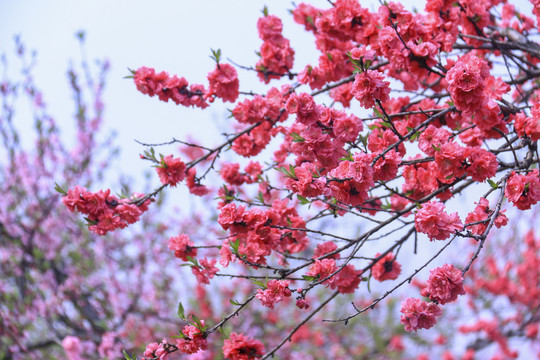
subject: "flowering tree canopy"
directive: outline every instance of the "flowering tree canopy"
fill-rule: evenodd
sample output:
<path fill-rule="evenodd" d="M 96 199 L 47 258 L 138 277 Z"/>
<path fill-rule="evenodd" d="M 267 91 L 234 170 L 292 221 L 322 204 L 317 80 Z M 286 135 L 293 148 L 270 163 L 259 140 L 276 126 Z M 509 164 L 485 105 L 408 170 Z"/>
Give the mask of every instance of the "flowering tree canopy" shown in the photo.
<path fill-rule="evenodd" d="M 130 72 L 136 89 L 143 94 L 182 106 L 206 109 L 220 101 L 230 103 L 230 124 L 217 144 L 197 133 L 195 141 L 171 140 L 163 144 L 145 144 L 140 158 L 155 167 L 154 181 L 161 184 L 151 191 L 113 195 L 111 190 L 89 190 L 91 184 L 81 176 L 64 176 L 56 188 L 66 209 L 83 215 L 88 229 L 79 226 L 77 238 L 99 247 L 104 235 L 120 255 L 138 256 L 120 267 L 127 275 L 92 270 L 90 275 L 115 274 L 101 284 L 95 279 L 87 293 L 69 292 L 56 303 L 62 309 L 58 317 L 65 331 L 56 333 L 68 358 L 120 358 L 120 347 L 126 359 L 219 359 L 240 360 L 277 358 L 290 359 L 414 358 L 475 359 L 528 358 L 539 354 L 538 331 L 540 320 L 540 239 L 534 231 L 524 232 L 522 218 L 529 229 L 537 218 L 540 187 L 538 140 L 540 136 L 540 46 L 534 40 L 540 20 L 540 3 L 533 2 L 533 14 L 521 13 L 508 1 L 428 1 L 423 12 L 412 12 L 395 2 L 385 2 L 372 12 L 355 0 L 337 0 L 321 10 L 303 2 L 290 11 L 294 21 L 312 33 L 320 56 L 316 64 L 293 63 L 302 46 L 289 39 L 280 19 L 265 8 L 256 25 L 261 42 L 257 64 L 240 65 L 223 61 L 221 50 L 211 50 L 216 66 L 208 71 L 208 84 L 190 84 L 187 78 L 143 65 Z M 158 195 L 184 187 L 205 210 L 166 230 L 155 231 Z M 9 238 L 25 252 L 39 247 L 18 228 L 9 228 L 17 219 L 3 220 Z M 139 225 L 159 239 L 152 246 L 147 238 L 126 245 L 124 235 Z M 243 88 L 238 73 L 256 76 L 266 87 L 260 94 Z M 29 352 L 28 346 L 9 334 L 7 357 Z M 25 299 L 14 263 L 10 291 Z M 194 275 L 177 287 L 171 286 L 176 276 L 188 276 L 176 268 L 185 266 Z M 94 288 L 108 293 L 110 303 L 97 305 Z M 143 345 L 137 334 L 126 334 L 139 328 L 154 338 Z M 121 299 L 112 298 L 111 289 L 129 287 Z M 107 250 L 99 250 L 111 255 L 106 264 L 124 263 Z M 85 305 L 99 313 L 93 317 L 84 315 Z M 167 145 L 177 146 L 174 152 L 160 152 Z M 33 218 L 38 229 L 46 217 Z M 57 288 L 71 287 L 57 279 Z M 39 329 L 60 327 L 46 323 Z M 73 323 L 72 314 L 83 317 Z"/>

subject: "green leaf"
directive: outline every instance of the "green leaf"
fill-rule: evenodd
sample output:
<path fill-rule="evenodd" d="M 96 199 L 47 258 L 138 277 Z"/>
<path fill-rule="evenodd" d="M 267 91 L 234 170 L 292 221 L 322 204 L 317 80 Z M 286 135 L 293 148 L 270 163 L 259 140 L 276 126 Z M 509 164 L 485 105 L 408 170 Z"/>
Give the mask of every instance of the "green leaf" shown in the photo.
<path fill-rule="evenodd" d="M 185 310 L 181 302 L 179 302 L 177 313 L 178 317 L 183 320 L 186 320 L 185 311 Z"/>
<path fill-rule="evenodd" d="M 305 205 L 311 203 L 309 202 L 311 201 L 306 198 L 298 194 L 297 193 L 297 197 L 301 205 Z"/>
<path fill-rule="evenodd" d="M 59 185 L 55 182 L 55 185 L 54 190 L 61 194 L 61 195 L 66 196 L 67 194 L 67 192 Z"/>
<path fill-rule="evenodd" d="M 134 354 L 131 355 L 133 356 L 129 356 L 129 354 L 124 350 L 123 349 L 123 354 L 126 360 L 136 360 L 136 355 Z"/>
<path fill-rule="evenodd" d="M 267 288 L 266 283 L 266 282 L 261 280 L 255 279 L 251 279 L 251 282 L 255 285 L 262 288 L 263 290 Z"/>
<path fill-rule="evenodd" d="M 239 306 L 241 305 L 237 300 L 231 299 L 229 301 L 232 305 Z"/>
<path fill-rule="evenodd" d="M 310 282 L 315 281 L 319 278 L 319 275 L 315 276 L 302 275 L 302 278 L 305 280 Z"/>
<path fill-rule="evenodd" d="M 229 244 L 231 248 L 232 253 L 236 256 L 238 256 L 240 241 L 238 237 L 233 243 L 230 239 L 229 242 Z"/>
<path fill-rule="evenodd" d="M 195 315 L 194 314 L 190 314 L 190 315 L 192 319 L 196 325 L 196 328 L 200 330 L 201 332 L 205 330 L 202 330 L 203 327 L 201 322 L 199 318 Z"/>
<path fill-rule="evenodd" d="M 187 256 L 187 260 L 192 263 L 195 267 L 201 267 L 198 262 L 196 258 L 189 256 Z"/>
<path fill-rule="evenodd" d="M 374 108 L 373 111 L 375 116 L 378 117 L 382 118 L 383 116 L 383 114 L 376 108 Z"/>
<path fill-rule="evenodd" d="M 211 49 L 212 55 L 209 57 L 212 59 L 219 65 L 219 63 L 221 60 L 221 49 L 215 50 Z"/>
<path fill-rule="evenodd" d="M 381 124 L 381 125 L 387 128 L 391 129 L 392 127 L 393 126 L 389 123 L 384 121 L 379 123 Z"/>
<path fill-rule="evenodd" d="M 296 142 L 303 142 L 306 140 L 303 137 L 298 134 L 293 132 L 294 133 L 290 133 L 290 136 L 294 139 L 291 141 Z"/>
<path fill-rule="evenodd" d="M 411 136 L 410 139 L 411 142 L 415 141 L 420 135 L 420 132 L 417 132 Z"/>
<path fill-rule="evenodd" d="M 269 12 L 268 14 L 268 9 L 266 5 L 265 5 L 262 10 L 262 12 L 265 17 L 268 16 Z"/>
<path fill-rule="evenodd" d="M 493 189 L 497 189 L 498 187 L 498 186 L 493 180 L 489 179 L 487 181 L 489 184 Z"/>

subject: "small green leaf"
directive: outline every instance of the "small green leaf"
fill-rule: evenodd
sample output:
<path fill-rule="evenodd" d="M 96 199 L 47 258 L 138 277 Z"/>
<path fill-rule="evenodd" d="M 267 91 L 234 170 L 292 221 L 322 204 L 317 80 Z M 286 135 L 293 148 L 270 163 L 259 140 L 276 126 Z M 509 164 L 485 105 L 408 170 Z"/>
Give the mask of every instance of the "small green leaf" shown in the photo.
<path fill-rule="evenodd" d="M 290 133 L 290 136 L 294 139 L 291 141 L 296 142 L 303 142 L 306 140 L 303 137 L 298 134 L 293 132 L 294 133 Z"/>
<path fill-rule="evenodd" d="M 241 305 L 237 300 L 231 299 L 229 301 L 232 305 L 239 306 Z"/>
<path fill-rule="evenodd" d="M 185 311 L 185 310 L 181 302 L 179 302 L 177 313 L 178 317 L 183 320 L 186 320 Z"/>
<path fill-rule="evenodd" d="M 59 185 L 55 182 L 55 185 L 54 190 L 61 194 L 61 195 L 66 196 L 67 194 L 67 192 Z"/>
<path fill-rule="evenodd" d="M 251 282 L 255 285 L 262 288 L 262 289 L 266 289 L 267 286 L 266 286 L 265 282 L 262 281 L 257 279 L 252 279 Z"/>
<path fill-rule="evenodd" d="M 221 60 L 221 49 L 215 50 L 211 49 L 212 55 L 209 57 L 212 59 L 219 65 L 219 63 Z"/>
<path fill-rule="evenodd" d="M 489 179 L 487 181 L 489 184 L 493 189 L 497 189 L 498 187 L 498 186 L 493 180 Z"/>
<path fill-rule="evenodd" d="M 319 275 L 315 276 L 302 275 L 302 278 L 305 280 L 310 282 L 315 281 L 319 278 Z"/>
<path fill-rule="evenodd" d="M 129 354 L 124 350 L 123 349 L 123 354 L 126 360 L 136 360 L 136 355 L 134 354 L 131 355 L 133 356 L 129 356 Z"/>
<path fill-rule="evenodd" d="M 420 132 L 417 132 L 411 136 L 410 139 L 411 142 L 415 141 L 420 135 Z"/>
<path fill-rule="evenodd" d="M 311 201 L 306 198 L 298 194 L 297 193 L 297 197 L 301 205 L 305 205 L 311 203 L 309 202 Z"/>
<path fill-rule="evenodd" d="M 389 123 L 384 121 L 379 123 L 381 124 L 381 125 L 387 128 L 391 129 L 392 127 L 393 126 Z"/>

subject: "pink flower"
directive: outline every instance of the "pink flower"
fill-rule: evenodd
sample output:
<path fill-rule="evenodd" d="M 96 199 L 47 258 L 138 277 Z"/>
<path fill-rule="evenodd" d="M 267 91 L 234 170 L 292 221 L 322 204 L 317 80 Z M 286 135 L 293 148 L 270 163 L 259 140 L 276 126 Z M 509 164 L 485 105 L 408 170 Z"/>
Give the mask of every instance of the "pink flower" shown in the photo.
<path fill-rule="evenodd" d="M 296 302 L 296 306 L 300 309 L 308 309 L 310 305 L 308 301 L 305 299 L 298 299 Z"/>
<path fill-rule="evenodd" d="M 162 343 L 157 344 L 159 343 L 156 342 L 148 344 L 143 354 L 145 358 L 152 359 L 164 360 L 168 358 L 169 353 L 165 349 L 165 345 L 166 347 L 167 343 L 166 339 L 163 339 Z"/>
<path fill-rule="evenodd" d="M 290 281 L 282 280 L 274 280 L 276 279 L 268 281 L 266 285 L 268 287 L 264 290 L 258 289 L 256 296 L 261 302 L 265 306 L 274 309 L 274 305 L 279 302 L 283 300 L 287 297 L 291 297 L 291 292 L 288 286 Z"/>
<path fill-rule="evenodd" d="M 428 329 L 434 326 L 437 320 L 436 318 L 442 314 L 442 310 L 434 303 L 428 303 L 419 299 L 413 298 L 407 298 L 402 304 L 400 312 L 404 315 L 401 316 L 401 322 L 404 326 L 405 330 L 409 332 L 416 331 L 419 329 Z"/>
<path fill-rule="evenodd" d="M 319 244 L 316 247 L 312 258 L 318 258 L 333 251 L 337 249 L 337 245 L 335 243 L 331 241 L 327 241 L 327 242 Z M 327 257 L 327 259 L 338 259 L 340 258 L 340 254 L 338 253 Z"/>
<path fill-rule="evenodd" d="M 181 104 L 185 106 L 195 106 L 204 108 L 208 106 L 203 97 L 205 93 L 203 85 L 193 84 L 188 88 L 188 83 L 186 79 L 182 77 L 178 78 L 176 75 L 170 76 L 165 72 L 156 73 L 153 68 L 142 67 L 134 72 L 134 81 L 136 86 L 139 91 L 152 97 L 157 95 L 161 101 L 167 102 L 171 98 L 177 105 Z"/>
<path fill-rule="evenodd" d="M 515 115 L 514 120 L 514 125 L 516 132 L 521 138 L 526 136 L 531 138 L 531 140 L 536 141 L 540 139 L 540 103 L 536 103 L 533 107 L 533 117 L 528 117 L 521 113 Z"/>
<path fill-rule="evenodd" d="M 371 271 L 374 279 L 381 281 L 390 280 L 394 280 L 400 275 L 401 271 L 401 265 L 395 260 L 395 256 L 393 253 L 389 253 L 383 257 L 372 266 Z M 374 257 L 379 257 L 381 253 L 377 253 Z"/>
<path fill-rule="evenodd" d="M 79 338 L 74 336 L 66 336 L 62 341 L 62 346 L 67 356 L 67 360 L 82 360 L 81 353 L 81 346 Z"/>
<path fill-rule="evenodd" d="M 437 166 L 437 176 L 441 182 L 449 183 L 463 174 L 462 163 L 464 156 L 464 152 L 465 148 L 454 142 L 450 142 L 441 146 L 439 150 L 435 152 L 435 162 Z"/>
<path fill-rule="evenodd" d="M 258 75 L 261 80 L 267 83 L 272 79 L 279 79 L 281 74 L 285 74 L 292 68 L 294 59 L 294 51 L 290 46 L 289 40 L 285 39 L 282 35 L 282 23 L 280 19 L 273 15 L 269 15 L 259 18 L 257 25 L 259 37 L 264 41 L 260 48 L 260 52 L 261 59 L 257 62 L 256 67 L 259 70 Z"/>
<path fill-rule="evenodd" d="M 518 209 L 523 210 L 529 209 L 540 200 L 540 187 L 539 170 L 535 168 L 534 170 L 525 175 L 523 175 L 512 172 L 507 182 L 507 185 L 505 191 L 505 195 Z"/>
<path fill-rule="evenodd" d="M 239 82 L 237 73 L 234 67 L 229 64 L 218 64 L 215 70 L 208 74 L 209 87 L 205 96 L 210 96 L 214 95 L 220 98 L 225 102 L 235 102 L 239 94 Z"/>
<path fill-rule="evenodd" d="M 353 161 L 344 160 L 328 174 L 328 182 L 332 196 L 341 202 L 355 206 L 360 205 L 365 202 L 368 197 L 368 190 L 374 185 L 373 176 L 373 169 L 371 165 L 371 155 L 361 153 L 353 157 Z"/>
<path fill-rule="evenodd" d="M 187 171 L 186 176 L 186 185 L 188 188 L 190 193 L 195 195 L 198 196 L 203 196 L 209 193 L 210 189 L 200 183 L 200 179 L 196 178 L 196 172 L 195 168 L 191 168 Z"/>
<path fill-rule="evenodd" d="M 482 182 L 494 176 L 495 176 L 499 164 L 496 157 L 493 153 L 479 147 L 466 147 L 463 156 L 467 160 L 466 173 L 475 181 Z"/>
<path fill-rule="evenodd" d="M 321 260 L 316 260 L 311 266 L 309 270 L 305 275 L 317 277 L 318 281 L 327 278 L 331 274 L 337 270 L 335 260 L 326 258 Z M 323 283 L 327 284 L 332 279 L 328 279 Z"/>
<path fill-rule="evenodd" d="M 392 180 L 397 177 L 399 164 L 400 164 L 402 159 L 401 155 L 397 151 L 391 150 L 383 156 L 377 160 L 373 168 L 373 179 L 376 181 L 388 181 Z M 374 153 L 373 156 L 377 156 Z"/>
<path fill-rule="evenodd" d="M 353 84 L 352 91 L 355 98 L 359 101 L 361 106 L 368 109 L 372 108 L 375 104 L 375 100 L 379 100 L 383 102 L 389 99 L 390 88 L 389 87 L 390 82 L 384 81 L 385 77 L 381 72 L 374 70 L 366 70 L 357 75 Z"/>
<path fill-rule="evenodd" d="M 481 197 L 475 208 L 472 212 L 468 214 L 465 220 L 466 224 L 484 221 L 483 223 L 479 223 L 468 227 L 472 233 L 480 235 L 484 234 L 486 227 L 488 223 L 488 217 L 492 212 L 489 208 L 489 204 L 488 200 Z M 498 228 L 507 224 L 508 219 L 504 213 L 503 214 L 504 210 L 499 211 L 498 215 L 494 222 L 495 226 Z"/>
<path fill-rule="evenodd" d="M 198 352 L 202 350 L 206 350 L 208 346 L 207 345 L 207 341 L 201 332 L 197 327 L 191 325 L 187 325 L 183 328 L 182 333 L 185 337 L 181 339 L 177 340 L 176 346 L 177 346 L 180 352 L 188 354 L 193 354 Z M 204 320 L 201 320 L 201 326 L 205 326 Z"/>
<path fill-rule="evenodd" d="M 468 53 L 460 58 L 452 68 L 446 73 L 446 80 L 448 83 L 448 89 L 457 109 L 464 112 L 467 115 L 471 115 L 482 108 L 484 101 L 484 81 L 489 75 L 489 67 L 487 63 L 472 53 Z"/>
<path fill-rule="evenodd" d="M 222 166 L 220 173 L 222 178 L 228 183 L 232 185 L 242 185 L 245 181 L 244 175 L 239 172 L 240 166 L 238 163 L 227 163 Z"/>
<path fill-rule="evenodd" d="M 138 221 L 142 212 L 136 205 L 125 203 L 127 204 L 122 204 L 115 207 L 114 210 L 115 212 L 120 218 L 121 219 L 129 224 L 132 224 Z"/>
<path fill-rule="evenodd" d="M 432 201 L 423 204 L 421 209 L 415 214 L 415 224 L 416 230 L 429 236 L 430 241 L 436 240 L 446 240 L 455 231 L 461 228 L 462 224 L 457 212 L 449 215 L 444 210 L 444 203 Z"/>
<path fill-rule="evenodd" d="M 332 99 L 337 102 L 339 102 L 344 106 L 342 107 L 346 108 L 350 107 L 350 101 L 351 101 L 353 97 L 352 88 L 352 84 L 350 83 L 346 83 L 344 84 L 339 86 L 332 89 L 331 89 L 329 94 Z"/>
<path fill-rule="evenodd" d="M 343 294 L 348 293 L 352 293 L 358 288 L 361 278 L 362 270 L 356 270 L 353 265 L 348 264 L 344 267 L 335 275 L 330 279 L 330 289 L 337 289 L 338 292 Z"/>
<path fill-rule="evenodd" d="M 197 280 L 200 284 L 209 284 L 209 280 L 212 279 L 219 270 L 215 265 L 218 259 L 207 260 L 209 259 L 205 258 L 199 260 L 200 266 L 191 266 L 192 273 L 196 276 Z"/>
<path fill-rule="evenodd" d="M 287 188 L 307 198 L 322 195 L 327 183 L 326 178 L 322 177 L 318 177 L 316 175 L 319 171 L 313 163 L 305 162 L 300 166 L 295 168 L 296 179 L 289 178 L 285 179 L 285 184 Z"/>
<path fill-rule="evenodd" d="M 170 238 L 168 242 L 168 246 L 170 250 L 174 251 L 175 257 L 182 259 L 184 261 L 188 261 L 188 256 L 193 257 L 197 257 L 197 248 L 194 248 L 194 243 L 190 240 L 188 236 L 184 234 L 180 234 L 180 235 Z"/>
<path fill-rule="evenodd" d="M 256 340 L 250 338 L 241 334 L 232 333 L 229 338 L 230 339 L 225 339 L 223 347 L 223 353 L 224 357 L 230 360 L 255 360 L 262 356 L 265 350 L 263 345 L 260 341 Z"/>
<path fill-rule="evenodd" d="M 431 300 L 439 303 L 442 305 L 457 300 L 457 297 L 466 293 L 466 292 L 463 286 L 463 280 L 462 271 L 449 264 L 444 264 L 444 265 L 430 271 L 430 275 L 427 283 L 427 287 L 422 290 L 422 296 L 428 296 Z"/>
<path fill-rule="evenodd" d="M 160 165 L 156 169 L 162 184 L 166 184 L 174 187 L 181 181 L 185 178 L 186 174 L 186 166 L 183 161 L 178 158 L 173 158 L 172 154 L 162 158 Z"/>

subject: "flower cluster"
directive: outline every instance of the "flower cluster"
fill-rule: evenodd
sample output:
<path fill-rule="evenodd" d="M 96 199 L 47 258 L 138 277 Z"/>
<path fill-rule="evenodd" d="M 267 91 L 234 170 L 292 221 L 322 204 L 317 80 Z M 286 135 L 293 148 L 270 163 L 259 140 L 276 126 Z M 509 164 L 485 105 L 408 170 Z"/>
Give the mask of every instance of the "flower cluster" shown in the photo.
<path fill-rule="evenodd" d="M 294 208 L 287 206 L 288 200 L 274 200 L 271 207 L 264 211 L 257 209 L 247 209 L 243 206 L 238 206 L 234 203 L 229 203 L 222 208 L 218 218 L 219 223 L 223 229 L 229 231 L 229 239 L 225 240 L 222 246 L 220 263 L 226 267 L 230 261 L 239 256 L 250 264 L 266 264 L 266 256 L 270 255 L 272 251 L 280 251 L 292 253 L 300 252 L 305 249 L 308 241 L 305 232 L 298 230 L 287 230 L 288 226 L 297 229 L 305 229 L 305 223 Z"/>
<path fill-rule="evenodd" d="M 275 123 L 285 121 L 289 115 L 282 110 L 283 106 L 289 95 L 290 86 L 284 86 L 280 89 L 275 88 L 271 88 L 267 93 L 265 97 L 258 95 L 238 103 L 232 112 L 233 117 L 241 124 L 259 125 L 251 129 L 248 133 L 244 133 L 233 142 L 232 149 L 238 154 L 245 157 L 251 157 L 260 153 L 268 144 L 273 136 L 275 136 L 279 133 L 280 129 L 273 127 Z"/>
<path fill-rule="evenodd" d="M 281 20 L 277 17 L 273 15 L 266 15 L 258 19 L 257 26 L 259 36 L 263 41 L 260 50 L 261 59 L 257 62 L 256 67 L 258 71 L 258 77 L 267 84 L 272 79 L 279 79 L 283 75 L 287 74 L 293 66 L 294 58 L 294 51 L 290 46 L 289 40 L 282 36 L 282 30 L 283 26 Z"/>
<path fill-rule="evenodd" d="M 489 219 L 492 213 L 492 212 L 489 208 L 489 201 L 484 198 L 480 198 L 474 210 L 466 216 L 465 223 L 467 224 L 476 223 L 469 227 L 470 231 L 475 234 L 479 235 L 483 235 L 489 222 L 488 218 Z M 508 219 L 505 214 L 504 215 L 505 210 L 501 210 L 498 214 L 494 221 L 494 225 L 498 228 L 504 226 L 508 223 Z"/>
<path fill-rule="evenodd" d="M 306 275 L 314 277 L 319 281 L 320 280 L 327 279 L 322 283 L 324 284 L 332 289 L 337 289 L 338 292 L 343 293 L 353 293 L 360 283 L 362 279 L 361 278 L 362 270 L 356 270 L 353 265 L 349 264 L 340 268 L 336 265 L 336 260 L 330 258 L 326 258 L 321 260 L 316 260 L 310 268 Z"/>
<path fill-rule="evenodd" d="M 394 253 L 389 253 L 377 261 L 371 268 L 371 272 L 374 279 L 378 281 L 393 280 L 397 279 L 401 272 L 401 265 L 396 261 L 396 257 Z M 374 257 L 378 257 L 382 254 L 378 253 Z"/>
<path fill-rule="evenodd" d="M 366 70 L 356 75 L 352 88 L 352 92 L 355 98 L 359 101 L 361 106 L 368 109 L 374 106 L 376 100 L 383 102 L 387 101 L 389 99 L 390 87 L 389 88 L 390 82 L 384 81 L 385 77 L 381 72 L 374 70 Z"/>
<path fill-rule="evenodd" d="M 260 289 L 257 290 L 256 298 L 260 300 L 263 305 L 272 309 L 274 309 L 275 304 L 282 301 L 286 298 L 291 296 L 291 291 L 288 287 L 289 285 L 289 281 L 283 280 L 269 280 L 266 285 L 266 289 L 262 290 Z"/>
<path fill-rule="evenodd" d="M 264 354 L 265 349 L 263 344 L 259 341 L 246 336 L 242 334 L 232 333 L 228 339 L 225 339 L 223 347 L 223 354 L 227 359 L 232 360 L 255 360 Z"/>
<path fill-rule="evenodd" d="M 405 330 L 409 332 L 418 330 L 419 329 L 429 329 L 435 325 L 439 316 L 442 315 L 442 311 L 439 306 L 433 303 L 429 303 L 415 298 L 407 298 L 402 304 L 400 311 L 403 315 L 401 315 L 401 322 L 404 326 Z"/>
<path fill-rule="evenodd" d="M 518 209 L 523 210 L 529 209 L 540 200 L 540 177 L 538 169 L 535 169 L 524 175 L 512 172 L 508 180 L 506 189 L 505 190 L 505 195 Z"/>
<path fill-rule="evenodd" d="M 447 303 L 456 301 L 458 296 L 467 293 L 463 287 L 463 278 L 461 270 L 457 269 L 452 265 L 445 264 L 442 266 L 434 269 L 430 271 L 427 287 L 422 290 L 421 295 L 428 297 L 433 301 L 443 305 Z"/>
<path fill-rule="evenodd" d="M 202 350 L 206 350 L 208 346 L 206 338 L 198 327 L 191 325 L 186 325 L 182 330 L 182 335 L 183 337 L 177 340 L 176 345 L 179 351 L 186 354 L 193 354 L 198 352 Z M 200 320 L 200 328 L 205 326 L 204 320 Z"/>
<path fill-rule="evenodd" d="M 415 224 L 416 230 L 429 236 L 430 241 L 437 240 L 446 240 L 454 232 L 462 228 L 462 223 L 458 216 L 457 212 L 449 215 L 444 210 L 444 203 L 431 201 L 422 205 L 421 209 L 418 210 L 415 216 Z"/>
<path fill-rule="evenodd" d="M 182 160 L 178 158 L 174 158 L 173 155 L 168 155 L 162 158 L 160 164 L 155 168 L 159 176 L 161 183 L 174 187 L 186 177 L 186 165 Z"/>
<path fill-rule="evenodd" d="M 198 264 L 191 267 L 192 272 L 195 276 L 197 280 L 200 284 L 209 284 L 210 279 L 212 279 L 219 270 L 215 265 L 217 263 L 217 259 L 213 259 L 209 260 L 206 258 L 198 260 Z"/>
<path fill-rule="evenodd" d="M 189 106 L 194 106 L 202 108 L 206 108 L 208 105 L 204 98 L 206 91 L 203 85 L 195 84 L 189 85 L 186 79 L 182 77 L 178 78 L 175 74 L 171 77 L 167 72 L 163 72 L 156 73 L 154 69 L 143 66 L 136 70 L 133 77 L 137 89 L 141 92 L 152 97 L 157 95 L 161 101 L 168 102 L 170 99 L 178 105 Z"/>
<path fill-rule="evenodd" d="M 239 93 L 239 84 L 238 75 L 235 68 L 229 64 L 218 64 L 215 70 L 209 73 L 207 77 L 209 84 L 208 89 L 205 94 L 205 98 L 209 98 L 213 96 L 220 98 L 225 102 L 230 102 L 234 103 L 238 97 Z"/>
<path fill-rule="evenodd" d="M 130 198 L 120 199 L 115 196 L 110 194 L 110 189 L 103 191 L 101 190 L 96 193 L 90 192 L 85 188 L 78 185 L 71 189 L 63 196 L 62 201 L 67 208 L 72 212 L 76 211 L 86 215 L 87 219 L 90 224 L 89 229 L 94 232 L 100 235 L 104 235 L 108 232 L 117 229 L 122 229 L 138 221 L 142 213 L 148 210 L 148 207 L 152 200 L 148 199 L 139 205 L 134 204 L 144 195 L 139 194 L 135 194 Z"/>
<path fill-rule="evenodd" d="M 188 257 L 197 257 L 197 248 L 194 247 L 194 244 L 187 235 L 183 234 L 172 237 L 168 240 L 168 246 L 170 250 L 174 251 L 174 256 L 181 259 L 184 261 L 188 261 Z"/>

